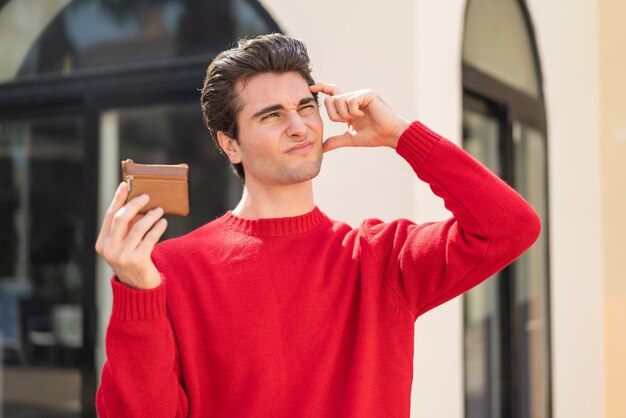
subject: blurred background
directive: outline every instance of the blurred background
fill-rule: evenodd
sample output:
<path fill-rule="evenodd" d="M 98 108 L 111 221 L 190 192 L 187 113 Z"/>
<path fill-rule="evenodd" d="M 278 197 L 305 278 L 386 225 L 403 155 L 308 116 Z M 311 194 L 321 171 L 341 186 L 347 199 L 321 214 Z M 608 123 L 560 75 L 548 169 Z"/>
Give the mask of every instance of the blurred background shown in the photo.
<path fill-rule="evenodd" d="M 512 265 L 477 288 L 417 320 L 411 416 L 464 418 L 626 418 L 626 220 L 626 26 L 626 2 L 619 0 L 394 0 L 390 1 L 206 0 L 0 0 L 0 395 L 0 417 L 95 417 L 95 395 L 105 354 L 103 342 L 111 306 L 110 270 L 93 249 L 102 217 L 120 179 L 120 160 L 128 158 L 147 163 L 189 163 L 191 214 L 185 218 L 171 218 L 166 238 L 183 234 L 223 214 L 237 203 L 242 188 L 202 124 L 198 99 L 206 68 L 215 55 L 243 37 L 278 31 L 300 38 L 308 45 L 316 80 L 337 84 L 344 90 L 372 88 L 405 118 L 418 119 L 466 149 L 523 194 L 541 216 L 544 230 L 536 244 Z M 315 182 L 316 203 L 332 217 L 357 225 L 365 216 L 389 220 L 403 216 L 421 222 L 449 217 L 443 205 L 391 149 L 340 149 L 325 155 L 322 172 Z M 326 135 L 340 132 L 343 127 L 326 120 Z"/>

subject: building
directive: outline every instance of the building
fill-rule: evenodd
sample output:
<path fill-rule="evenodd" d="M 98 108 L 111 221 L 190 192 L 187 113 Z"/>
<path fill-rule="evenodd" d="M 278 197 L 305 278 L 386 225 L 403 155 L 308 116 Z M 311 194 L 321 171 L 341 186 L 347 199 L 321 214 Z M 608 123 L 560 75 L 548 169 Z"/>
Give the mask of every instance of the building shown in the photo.
<path fill-rule="evenodd" d="M 365 87 L 374 89 L 401 114 L 421 121 L 465 148 L 517 188 L 540 212 L 544 227 L 539 242 L 515 264 L 470 293 L 424 315 L 416 324 L 412 417 L 620 417 L 626 415 L 626 401 L 619 390 L 626 385 L 626 279 L 624 275 L 626 188 L 626 87 L 620 76 L 626 72 L 626 32 L 619 18 L 626 15 L 626 4 L 618 0 L 542 1 L 536 0 L 397 0 L 387 3 L 321 0 L 311 4 L 282 0 L 131 0 L 0 0 L 0 326 L 3 357 L 1 398 L 5 418 L 37 413 L 49 416 L 94 416 L 94 396 L 104 355 L 103 338 L 110 308 L 109 269 L 93 252 L 100 221 L 118 182 L 120 159 L 190 164 L 191 216 L 171 221 L 167 236 L 177 236 L 223 213 L 237 201 L 240 187 L 201 123 L 197 92 L 210 59 L 238 38 L 281 30 L 308 43 L 316 80 L 335 83 L 345 91 Z M 389 149 L 339 149 L 326 155 L 322 172 L 315 184 L 317 202 L 330 216 L 355 224 L 366 217 L 436 220 L 447 216 L 446 210 L 425 185 L 415 180 L 410 168 Z M 329 123 L 326 134 L 339 132 L 342 127 Z"/>

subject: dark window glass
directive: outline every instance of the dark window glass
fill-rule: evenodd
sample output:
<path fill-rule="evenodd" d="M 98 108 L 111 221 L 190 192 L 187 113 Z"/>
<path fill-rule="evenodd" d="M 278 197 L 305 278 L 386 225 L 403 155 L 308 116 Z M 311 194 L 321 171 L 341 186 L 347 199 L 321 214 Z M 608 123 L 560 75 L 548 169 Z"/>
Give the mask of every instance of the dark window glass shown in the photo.
<path fill-rule="evenodd" d="M 464 297 L 464 367 L 466 418 L 496 418 L 500 416 L 502 383 L 502 330 L 503 320 L 498 301 L 502 273 L 498 273 L 467 293 Z M 463 115 L 463 143 L 466 150 L 495 173 L 501 174 L 500 147 L 500 137 L 501 127 L 497 118 L 466 110 Z"/>
<path fill-rule="evenodd" d="M 515 298 L 516 360 L 519 365 L 519 371 L 515 385 L 520 400 L 516 416 L 523 418 L 549 418 L 549 350 L 548 297 L 549 293 L 548 284 L 547 229 L 547 172 L 546 151 L 544 135 L 537 130 L 516 122 L 513 126 L 514 156 L 515 173 L 514 178 L 515 187 L 535 209 L 542 220 L 544 228 L 536 243 L 513 264 L 515 283 Z"/>
<path fill-rule="evenodd" d="M 499 417 L 511 410 L 519 418 L 546 418 L 550 416 L 550 390 L 548 274 L 547 223 L 547 169 L 545 136 L 538 130 L 515 121 L 511 125 L 511 136 L 501 134 L 506 131 L 502 119 L 465 108 L 463 119 L 464 149 L 502 177 L 508 171 L 514 186 L 534 208 L 542 220 L 543 230 L 536 243 L 506 270 L 497 274 L 464 296 L 465 408 L 467 418 Z M 502 148 L 509 139 L 512 143 L 513 160 L 503 160 Z"/>
<path fill-rule="evenodd" d="M 116 128 L 109 132 L 108 142 L 117 140 L 119 147 L 118 159 L 110 162 L 112 167 L 102 167 L 102 176 L 108 171 L 114 172 L 116 179 L 119 168 L 119 161 L 128 158 L 140 163 L 165 164 L 187 163 L 189 167 L 189 186 L 190 214 L 185 217 L 168 217 L 168 227 L 164 239 L 181 235 L 223 214 L 240 197 L 241 183 L 231 172 L 227 158 L 219 154 L 199 115 L 199 106 L 196 102 L 186 104 L 162 105 L 112 110 L 107 111 L 106 118 L 117 118 Z"/>
<path fill-rule="evenodd" d="M 465 414 L 466 418 L 491 417 L 550 418 L 550 388 L 549 274 L 548 263 L 548 202 L 546 121 L 541 88 L 541 74 L 525 2 L 514 0 L 467 0 L 463 52 L 463 128 L 464 148 L 523 194 L 542 219 L 542 234 L 534 245 L 514 263 L 464 296 Z"/>
<path fill-rule="evenodd" d="M 80 265 L 84 253 L 82 181 L 83 165 L 83 124 L 80 118 L 60 117 L 56 118 L 35 119 L 25 122 L 4 121 L 0 123 L 0 234 L 0 327 L 3 361 L 3 409 L 6 417 L 45 411 L 54 416 L 79 416 L 81 383 L 79 355 L 83 345 L 82 309 L 81 302 L 83 280 Z"/>
<path fill-rule="evenodd" d="M 0 3 L 0 83 L 25 80 L 0 90 L 0 147 L 0 346 L 2 357 L 0 368 L 0 417 L 95 417 L 95 391 L 104 356 L 103 342 L 110 305 L 109 270 L 103 268 L 93 249 L 97 225 L 92 224 L 120 179 L 120 159 L 129 158 L 148 163 L 188 163 L 191 212 L 187 218 L 171 217 L 166 238 L 183 234 L 221 214 L 238 199 L 242 184 L 230 171 L 228 160 L 219 155 L 202 121 L 195 86 L 201 86 L 203 70 L 216 53 L 232 45 L 239 38 L 277 31 L 277 27 L 256 0 L 9 0 Z M 27 98 L 40 91 L 44 91 L 15 111 L 8 97 L 16 92 Z M 43 112 L 62 116 L 39 117 Z M 144 77 L 145 68 L 150 69 L 150 77 Z"/>
<path fill-rule="evenodd" d="M 11 0 L 0 12 L 0 23 L 3 16 L 12 25 L 1 31 L 4 46 L 9 48 L 4 55 L 6 62 L 0 66 L 0 80 L 7 80 L 40 74 L 63 74 L 68 75 L 81 70 L 113 67 L 117 68 L 152 62 L 156 64 L 178 63 L 182 59 L 194 56 L 209 58 L 232 44 L 235 39 L 271 32 L 275 27 L 263 13 L 256 2 L 247 0 L 82 0 L 49 2 L 42 0 L 37 13 L 32 13 L 33 2 L 19 4 L 17 0 Z M 41 31 L 33 36 L 33 25 L 41 25 Z M 33 44 L 23 43 L 23 38 L 34 37 Z"/>

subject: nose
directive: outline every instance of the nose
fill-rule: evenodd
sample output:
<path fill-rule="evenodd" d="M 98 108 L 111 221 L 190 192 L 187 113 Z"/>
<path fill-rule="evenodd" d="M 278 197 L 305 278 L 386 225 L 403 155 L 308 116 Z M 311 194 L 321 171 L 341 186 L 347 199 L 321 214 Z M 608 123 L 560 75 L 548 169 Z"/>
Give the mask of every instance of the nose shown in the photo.
<path fill-rule="evenodd" d="M 290 137 L 297 138 L 304 138 L 306 133 L 307 127 L 297 111 L 293 110 L 288 113 L 288 122 L 287 133 Z"/>

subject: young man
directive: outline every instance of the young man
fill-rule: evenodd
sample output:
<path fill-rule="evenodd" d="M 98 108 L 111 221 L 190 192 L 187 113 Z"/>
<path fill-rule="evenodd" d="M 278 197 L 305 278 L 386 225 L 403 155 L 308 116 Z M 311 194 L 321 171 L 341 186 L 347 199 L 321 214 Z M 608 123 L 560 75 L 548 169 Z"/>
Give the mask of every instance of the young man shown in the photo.
<path fill-rule="evenodd" d="M 375 93 L 365 90 L 341 94 L 336 87 L 312 82 L 305 45 L 294 39 L 275 34 L 241 42 L 238 47 L 220 54 L 209 67 L 201 99 L 205 122 L 236 170 L 245 180 L 243 196 L 236 209 L 184 236 L 155 245 L 167 227 L 160 208 L 137 216 L 149 199 L 144 195 L 125 204 L 126 188 L 121 184 L 105 217 L 96 248 L 116 272 L 112 282 L 114 301 L 106 342 L 108 358 L 96 400 L 100 417 L 409 417 L 412 372 L 414 321 L 423 313 L 468 290 L 513 261 L 536 240 L 541 226 L 536 214 L 515 191 L 456 146 L 416 122 L 410 123 L 393 112 Z M 319 172 L 324 152 L 343 146 L 391 146 L 444 201 L 454 216 L 446 221 L 418 225 L 404 218 L 388 223 L 369 218 L 356 228 L 328 218 L 314 203 L 311 181 Z M 348 124 L 345 134 L 322 140 L 323 126 L 315 96 L 325 93 L 325 108 L 331 120 Z"/>

